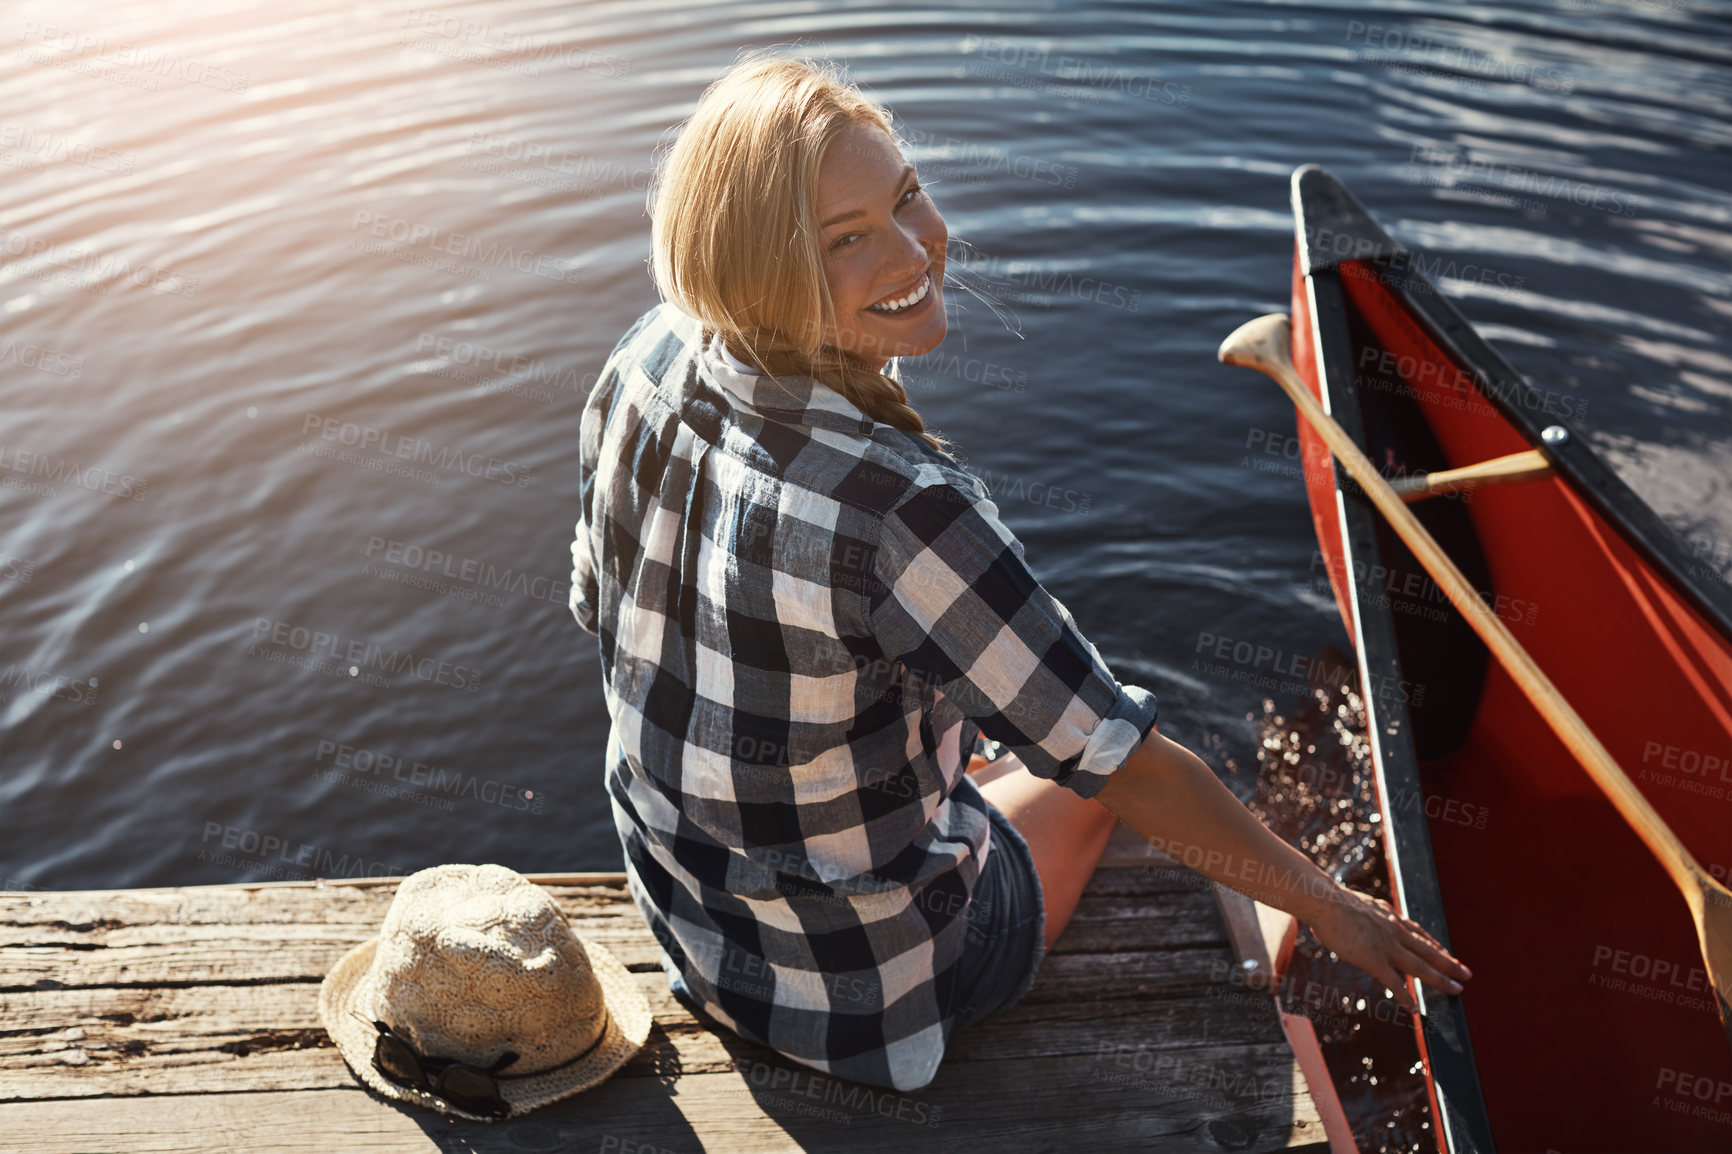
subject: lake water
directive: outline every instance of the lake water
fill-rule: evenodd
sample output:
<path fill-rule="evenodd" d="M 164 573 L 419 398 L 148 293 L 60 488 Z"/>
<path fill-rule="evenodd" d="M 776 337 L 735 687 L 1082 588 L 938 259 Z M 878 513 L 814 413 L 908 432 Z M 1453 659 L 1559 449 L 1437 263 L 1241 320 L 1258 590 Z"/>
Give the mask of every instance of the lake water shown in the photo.
<path fill-rule="evenodd" d="M 0 888 L 122 887 L 407 872 L 445 861 L 498 861 L 524 872 L 622 868 L 600 783 L 607 727 L 596 644 L 566 610 L 579 412 L 593 377 L 624 328 L 653 303 L 644 194 L 656 147 L 742 47 L 789 42 L 838 59 L 893 110 L 954 237 L 972 246 L 956 272 L 998 306 L 953 290 L 950 337 L 935 355 L 903 366 L 915 404 L 987 480 L 1034 568 L 1122 678 L 1159 695 L 1164 730 L 1216 760 L 1250 764 L 1261 703 L 1302 697 L 1305 657 L 1346 642 L 1315 551 L 1287 402 L 1266 379 L 1215 364 L 1215 345 L 1243 319 L 1287 307 L 1292 242 L 1287 177 L 1302 162 L 1327 165 L 1404 241 L 1443 263 L 1442 288 L 1722 576 L 1732 567 L 1732 8 L 1724 3 L 1085 4 L 621 3 L 441 5 L 296 1 L 136 3 L 11 3 L 0 21 L 0 865 Z M 1269 651 L 1242 665 L 1202 660 L 1223 638 Z"/>

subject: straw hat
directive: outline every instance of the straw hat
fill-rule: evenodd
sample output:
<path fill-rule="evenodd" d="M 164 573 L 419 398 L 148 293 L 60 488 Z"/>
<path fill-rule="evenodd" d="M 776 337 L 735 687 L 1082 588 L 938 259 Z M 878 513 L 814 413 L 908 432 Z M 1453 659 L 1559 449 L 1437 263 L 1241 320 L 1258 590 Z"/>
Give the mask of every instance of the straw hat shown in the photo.
<path fill-rule="evenodd" d="M 547 890 L 501 865 L 446 864 L 419 871 L 399 884 L 379 935 L 348 952 L 322 981 L 319 1000 L 320 1020 L 356 1076 L 382 1095 L 477 1121 L 495 1120 L 461 1110 L 428 1092 L 401 1086 L 381 1076 L 372 1063 L 379 1019 L 423 1057 L 446 1058 L 487 1069 L 509 1049 L 520 1056 L 495 1076 L 511 1117 L 597 1085 L 640 1050 L 652 1021 L 647 1001 L 624 966 L 605 947 L 577 936 Z"/>

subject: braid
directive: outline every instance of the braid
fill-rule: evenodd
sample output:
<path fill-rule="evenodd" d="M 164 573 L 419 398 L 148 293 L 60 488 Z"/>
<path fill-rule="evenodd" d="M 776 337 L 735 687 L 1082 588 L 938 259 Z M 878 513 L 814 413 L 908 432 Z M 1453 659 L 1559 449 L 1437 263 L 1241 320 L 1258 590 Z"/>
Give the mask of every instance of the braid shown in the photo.
<path fill-rule="evenodd" d="M 834 389 L 872 419 L 918 436 L 939 453 L 950 456 L 951 445 L 946 439 L 926 429 L 923 419 L 909 403 L 905 387 L 894 378 L 872 369 L 837 349 L 824 345 L 812 357 L 795 348 L 761 342 L 757 351 L 756 366 L 771 377 L 792 376 L 809 376 Z M 744 342 L 733 341 L 728 344 L 733 348 Z"/>

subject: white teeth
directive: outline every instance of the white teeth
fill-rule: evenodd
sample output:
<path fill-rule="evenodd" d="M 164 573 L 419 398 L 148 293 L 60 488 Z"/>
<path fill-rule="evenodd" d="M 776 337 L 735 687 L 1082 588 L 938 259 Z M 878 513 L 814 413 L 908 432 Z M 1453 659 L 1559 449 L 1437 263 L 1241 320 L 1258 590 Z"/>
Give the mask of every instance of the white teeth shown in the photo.
<path fill-rule="evenodd" d="M 895 312 L 918 303 L 926 297 L 930 290 L 932 283 L 928 272 L 913 292 L 900 299 L 867 306 L 871 311 L 890 312 Z"/>

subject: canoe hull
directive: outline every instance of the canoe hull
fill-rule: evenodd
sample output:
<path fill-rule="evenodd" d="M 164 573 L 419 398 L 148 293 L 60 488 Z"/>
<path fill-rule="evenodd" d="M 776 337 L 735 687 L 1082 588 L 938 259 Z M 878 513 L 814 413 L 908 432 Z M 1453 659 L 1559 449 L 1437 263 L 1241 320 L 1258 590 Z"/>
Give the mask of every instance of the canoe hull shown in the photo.
<path fill-rule="evenodd" d="M 1393 889 L 1408 912 L 1476 970 L 1461 998 L 1426 995 L 1426 1016 L 1416 1027 L 1444 1150 L 1723 1150 L 1732 1144 L 1732 1056 L 1703 969 L 1687 906 L 1665 873 L 1357 488 L 1334 468 L 1322 439 L 1299 421 L 1307 488 L 1321 555 L 1359 660 Z M 1309 166 L 1294 175 L 1297 247 L 1293 288 L 1293 361 L 1305 382 L 1387 476 L 1457 467 L 1535 447 L 1548 453 L 1555 475 L 1417 503 L 1411 507 L 1698 859 L 1721 877 L 1732 860 L 1732 600 L 1695 574 L 1673 536 L 1571 429 L 1573 399 L 1537 393 L 1477 336 L 1406 255 L 1327 172 Z M 1554 424 L 1570 434 L 1560 445 L 1541 437 Z"/>

